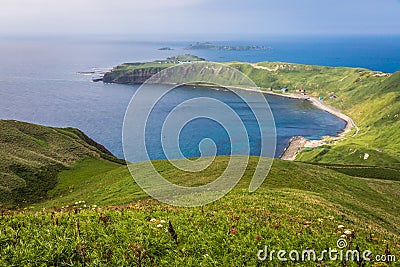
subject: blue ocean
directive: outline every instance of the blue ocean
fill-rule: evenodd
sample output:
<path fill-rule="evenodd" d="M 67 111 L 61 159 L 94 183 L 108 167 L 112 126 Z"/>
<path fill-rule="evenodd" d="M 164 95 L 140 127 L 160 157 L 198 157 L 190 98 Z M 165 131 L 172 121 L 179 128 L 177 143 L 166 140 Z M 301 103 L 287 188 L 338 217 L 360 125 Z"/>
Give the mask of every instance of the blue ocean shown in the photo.
<path fill-rule="evenodd" d="M 121 63 L 154 60 L 188 52 L 182 48 L 193 42 L 140 42 L 127 38 L 4 38 L 0 38 L 0 119 L 12 119 L 59 127 L 77 127 L 95 140 L 104 145 L 118 157 L 123 157 L 122 142 L 122 128 L 125 112 L 130 101 L 138 86 L 96 83 L 91 81 L 91 76 L 78 73 L 100 68 L 109 68 Z M 334 66 L 362 67 L 378 71 L 393 72 L 400 70 L 400 37 L 332 37 L 318 38 L 293 38 L 272 38 L 260 41 L 214 42 L 218 44 L 262 45 L 272 48 L 267 51 L 220 51 L 198 50 L 189 52 L 212 61 L 244 61 L 248 62 L 271 61 L 279 61 Z M 277 147 L 275 156 L 280 156 L 292 136 L 301 135 L 311 139 L 317 139 L 322 136 L 339 134 L 345 125 L 344 121 L 314 107 L 309 102 L 273 96 L 267 96 L 275 121 L 277 132 Z M 163 118 L 176 103 L 199 95 L 219 99 L 232 106 L 243 116 L 251 146 L 251 154 L 259 154 L 259 131 L 250 110 L 246 110 L 246 105 L 237 104 L 237 100 L 226 92 L 211 89 L 193 90 L 183 87 L 176 90 L 172 99 L 166 98 L 153 116 Z M 196 157 L 200 155 L 199 142 L 205 138 L 210 138 L 216 143 L 218 156 L 229 154 L 230 144 L 223 129 L 206 120 L 198 120 L 184 128 L 180 137 L 180 148 L 185 157 Z M 147 144 L 151 159 L 161 159 L 165 157 L 159 144 L 161 137 L 157 128 L 160 124 L 154 123 L 149 140 L 155 140 Z M 157 48 L 170 46 L 173 51 L 162 51 Z"/>

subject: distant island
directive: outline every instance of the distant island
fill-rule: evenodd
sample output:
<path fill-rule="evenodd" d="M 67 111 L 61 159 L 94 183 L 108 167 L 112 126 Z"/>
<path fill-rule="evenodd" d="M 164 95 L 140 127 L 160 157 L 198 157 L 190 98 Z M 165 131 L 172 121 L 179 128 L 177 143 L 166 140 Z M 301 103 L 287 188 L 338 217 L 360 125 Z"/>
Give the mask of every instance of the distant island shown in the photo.
<path fill-rule="evenodd" d="M 272 49 L 264 46 L 248 45 L 250 46 L 240 46 L 222 45 L 218 45 L 208 42 L 197 42 L 194 44 L 189 44 L 191 45 L 185 47 L 184 50 L 219 50 L 240 51 L 248 51 L 255 50 L 264 51 Z"/>
<path fill-rule="evenodd" d="M 157 50 L 167 51 L 174 50 L 173 48 L 169 47 L 162 47 Z"/>
<path fill-rule="evenodd" d="M 192 62 L 207 61 L 203 58 L 199 57 L 195 55 L 187 54 L 183 54 L 185 55 L 178 55 L 169 57 L 165 60 L 159 60 L 156 62 L 167 63 L 172 63 L 176 64 L 183 63 L 190 63 Z"/>

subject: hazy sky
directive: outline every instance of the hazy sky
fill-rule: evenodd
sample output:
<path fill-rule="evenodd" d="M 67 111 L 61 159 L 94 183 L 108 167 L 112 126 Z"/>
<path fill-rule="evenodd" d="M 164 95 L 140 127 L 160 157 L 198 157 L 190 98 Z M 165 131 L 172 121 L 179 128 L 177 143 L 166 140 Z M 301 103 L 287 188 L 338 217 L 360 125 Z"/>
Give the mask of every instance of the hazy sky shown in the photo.
<path fill-rule="evenodd" d="M 350 34 L 400 34 L 400 0 L 243 0 L 239 1 L 233 0 L 0 0 L 0 34 L 25 35 L 104 34 L 119 34 L 156 36 L 161 34 L 175 36 L 211 36 L 215 37 L 253 35 L 264 35 L 323 34 L 327 35 Z"/>

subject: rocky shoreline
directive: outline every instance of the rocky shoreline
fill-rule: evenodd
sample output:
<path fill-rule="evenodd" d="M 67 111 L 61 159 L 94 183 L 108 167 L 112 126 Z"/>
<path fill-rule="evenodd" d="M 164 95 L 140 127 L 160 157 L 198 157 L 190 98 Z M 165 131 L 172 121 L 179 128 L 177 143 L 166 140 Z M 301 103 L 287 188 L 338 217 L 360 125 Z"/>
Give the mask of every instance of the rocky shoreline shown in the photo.
<path fill-rule="evenodd" d="M 314 106 L 331 114 L 345 121 L 346 125 L 342 132 L 336 137 L 336 141 L 344 139 L 346 134 L 354 128 L 356 129 L 355 133 L 352 136 L 358 135 L 359 129 L 355 123 L 352 118 L 342 113 L 338 110 L 333 107 L 328 105 L 317 99 L 312 97 L 308 97 L 301 95 L 296 95 L 292 94 L 288 95 L 277 94 L 273 93 L 276 95 L 300 99 L 304 99 L 310 101 Z M 328 137 L 325 137 L 320 140 L 309 140 L 301 136 L 294 136 L 290 141 L 288 146 L 280 158 L 284 160 L 289 160 L 293 161 L 296 157 L 299 152 L 304 148 L 315 148 L 321 146 L 325 144 Z"/>

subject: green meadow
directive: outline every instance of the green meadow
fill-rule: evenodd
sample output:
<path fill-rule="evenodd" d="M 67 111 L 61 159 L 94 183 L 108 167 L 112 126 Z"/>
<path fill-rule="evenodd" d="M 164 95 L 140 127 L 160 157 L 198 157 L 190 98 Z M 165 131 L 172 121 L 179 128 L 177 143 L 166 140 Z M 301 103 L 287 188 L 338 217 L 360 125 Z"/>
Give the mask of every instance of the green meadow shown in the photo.
<path fill-rule="evenodd" d="M 320 149 L 305 150 L 292 162 L 275 159 L 269 174 L 260 188 L 251 194 L 248 189 L 259 158 L 251 157 L 241 180 L 229 194 L 213 203 L 202 207 L 186 208 L 167 205 L 152 199 L 136 184 L 123 161 L 114 157 L 104 148 L 76 129 L 64 129 L 34 125 L 15 121 L 0 121 L 0 266 L 255 266 L 397 266 L 395 262 L 388 260 L 384 263 L 378 263 L 374 255 L 400 255 L 400 136 L 397 131 L 400 127 L 400 73 L 389 75 L 380 74 L 364 69 L 323 67 L 283 63 L 259 63 L 255 65 L 230 61 L 229 65 L 238 69 L 251 78 L 262 90 L 288 88 L 289 92 L 304 87 L 309 95 L 323 98 L 325 102 L 353 118 L 360 130 L 354 137 L 351 132 L 341 140 L 332 139 Z M 348 242 L 344 250 L 372 251 L 371 261 L 331 260 L 325 258 L 317 262 L 296 260 L 283 263 L 276 258 L 264 261 L 257 260 L 257 252 L 267 247 L 272 250 L 302 250 L 312 249 L 319 253 L 328 248 L 337 249 L 336 241 L 341 238 Z M 196 186 L 214 181 L 228 165 L 229 157 L 218 157 L 206 170 L 196 173 L 178 171 L 167 161 L 152 161 L 156 170 L 171 182 L 186 186 Z M 116 68 L 120 75 L 124 75 L 124 66 Z M 332 91 L 338 98 L 329 99 Z M 140 163 L 135 163 L 135 168 L 140 170 Z"/>

